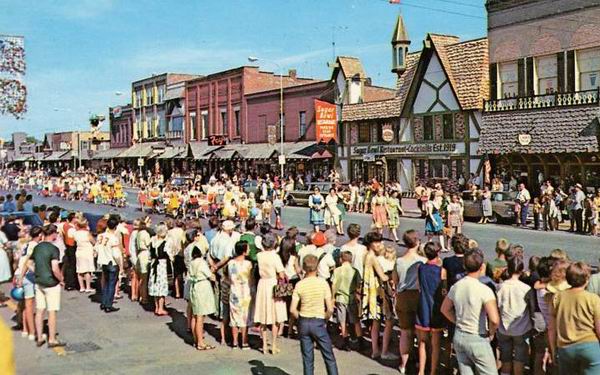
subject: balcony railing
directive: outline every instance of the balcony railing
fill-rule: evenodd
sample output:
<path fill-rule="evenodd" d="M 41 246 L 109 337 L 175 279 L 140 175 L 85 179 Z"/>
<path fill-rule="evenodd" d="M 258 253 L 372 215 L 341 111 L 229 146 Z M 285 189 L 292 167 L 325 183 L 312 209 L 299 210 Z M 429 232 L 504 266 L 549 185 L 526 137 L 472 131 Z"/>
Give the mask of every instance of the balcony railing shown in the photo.
<path fill-rule="evenodd" d="M 511 98 L 507 98 L 484 101 L 484 112 L 500 112 L 549 108 L 562 107 L 568 107 L 595 104 L 599 104 L 600 92 L 600 88 L 597 89 L 566 93 L 559 93 L 543 94 L 524 97 Z"/>
<path fill-rule="evenodd" d="M 165 134 L 165 138 L 168 139 L 182 139 L 183 137 L 183 131 L 167 131 Z"/>

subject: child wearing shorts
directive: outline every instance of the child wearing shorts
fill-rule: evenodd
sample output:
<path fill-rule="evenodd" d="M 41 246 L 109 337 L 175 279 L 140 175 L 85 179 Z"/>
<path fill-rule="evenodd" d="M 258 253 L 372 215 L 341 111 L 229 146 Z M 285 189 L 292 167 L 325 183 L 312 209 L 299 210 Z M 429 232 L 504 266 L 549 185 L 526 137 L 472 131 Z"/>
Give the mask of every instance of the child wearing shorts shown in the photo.
<path fill-rule="evenodd" d="M 347 329 L 347 324 L 353 325 L 355 330 L 356 338 L 352 343 L 352 347 L 357 343 L 357 339 L 361 336 L 361 324 L 358 315 L 358 307 L 360 303 L 360 298 L 361 292 L 360 290 L 361 280 L 359 272 L 352 265 L 352 253 L 348 251 L 341 252 L 341 265 L 333 271 L 332 282 L 332 294 L 335 299 L 335 311 L 340 327 L 341 334 L 344 341 L 343 347 L 346 351 L 351 347 Z"/>

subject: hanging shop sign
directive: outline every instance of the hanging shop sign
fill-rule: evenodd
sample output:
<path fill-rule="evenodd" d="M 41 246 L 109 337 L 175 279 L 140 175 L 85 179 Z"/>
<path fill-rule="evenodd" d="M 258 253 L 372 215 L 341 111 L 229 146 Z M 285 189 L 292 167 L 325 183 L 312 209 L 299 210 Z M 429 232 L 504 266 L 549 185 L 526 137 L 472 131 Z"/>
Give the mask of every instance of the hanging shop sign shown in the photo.
<path fill-rule="evenodd" d="M 119 106 L 112 108 L 112 114 L 114 118 L 119 118 L 122 114 L 122 108 Z"/>
<path fill-rule="evenodd" d="M 394 138 L 394 133 L 393 128 L 391 123 L 387 123 L 382 125 L 382 135 L 383 141 L 388 142 L 392 142 Z"/>
<path fill-rule="evenodd" d="M 337 120 L 336 105 L 334 104 L 315 99 L 314 103 L 315 105 L 316 131 L 316 136 L 317 142 L 327 143 L 332 140 L 336 141 L 337 131 Z"/>
<path fill-rule="evenodd" d="M 388 145 L 384 144 L 380 145 L 360 146 L 355 146 L 351 148 L 351 156 L 363 156 L 363 161 L 366 155 L 376 155 L 374 156 L 385 155 L 387 156 L 392 155 L 442 155 L 465 154 L 465 143 L 424 143 L 422 144 L 404 144 Z"/>
<path fill-rule="evenodd" d="M 223 146 L 227 144 L 227 139 L 225 136 L 221 135 L 213 135 L 208 137 L 208 145 L 211 146 Z"/>
<path fill-rule="evenodd" d="M 531 135 L 527 133 L 523 133 L 518 135 L 518 141 L 520 145 L 525 146 L 529 145 L 530 144 L 532 139 Z"/>
<path fill-rule="evenodd" d="M 142 158 L 138 158 L 137 163 L 137 164 L 139 167 L 143 167 L 144 165 L 144 159 Z"/>
<path fill-rule="evenodd" d="M 267 126 L 267 136 L 268 142 L 270 145 L 274 145 L 277 141 L 277 125 L 273 124 Z"/>

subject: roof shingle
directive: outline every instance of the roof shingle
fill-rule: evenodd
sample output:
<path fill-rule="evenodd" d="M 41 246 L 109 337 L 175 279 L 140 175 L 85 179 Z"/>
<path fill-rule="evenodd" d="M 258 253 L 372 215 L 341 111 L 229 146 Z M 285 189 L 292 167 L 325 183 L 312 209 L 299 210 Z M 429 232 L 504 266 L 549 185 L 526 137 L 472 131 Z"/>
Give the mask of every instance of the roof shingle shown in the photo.
<path fill-rule="evenodd" d="M 525 111 L 512 111 L 492 113 L 484 113 L 482 121 L 482 130 L 480 136 L 479 153 L 501 154 L 516 153 L 549 153 L 572 152 L 595 152 L 600 151 L 597 136 L 581 135 L 582 131 L 589 126 L 600 114 L 600 108 L 597 104 L 592 106 L 559 108 Z M 518 140 L 519 134 L 527 134 L 531 134 L 531 143 L 527 145 L 521 145 Z"/>

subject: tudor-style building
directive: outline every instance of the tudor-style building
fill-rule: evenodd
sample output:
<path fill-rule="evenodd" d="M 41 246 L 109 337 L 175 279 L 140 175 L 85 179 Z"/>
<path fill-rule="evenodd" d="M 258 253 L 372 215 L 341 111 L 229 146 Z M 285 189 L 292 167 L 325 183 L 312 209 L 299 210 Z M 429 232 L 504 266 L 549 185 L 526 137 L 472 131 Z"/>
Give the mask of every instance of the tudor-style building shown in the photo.
<path fill-rule="evenodd" d="M 486 38 L 462 42 L 455 36 L 428 34 L 423 42 L 423 49 L 419 52 L 407 53 L 409 40 L 402 18 L 398 16 L 392 40 L 393 54 L 393 64 L 392 71 L 398 74 L 396 95 L 393 99 L 344 106 L 341 120 L 344 125 L 346 145 L 340 154 L 341 164 L 347 164 L 346 177 L 351 180 L 362 180 L 376 177 L 381 180 L 398 180 L 405 190 L 413 190 L 417 181 L 440 182 L 453 186 L 462 174 L 467 180 L 470 173 L 480 173 L 482 168 L 481 158 L 478 154 L 478 144 L 482 105 L 488 91 L 488 47 Z"/>

